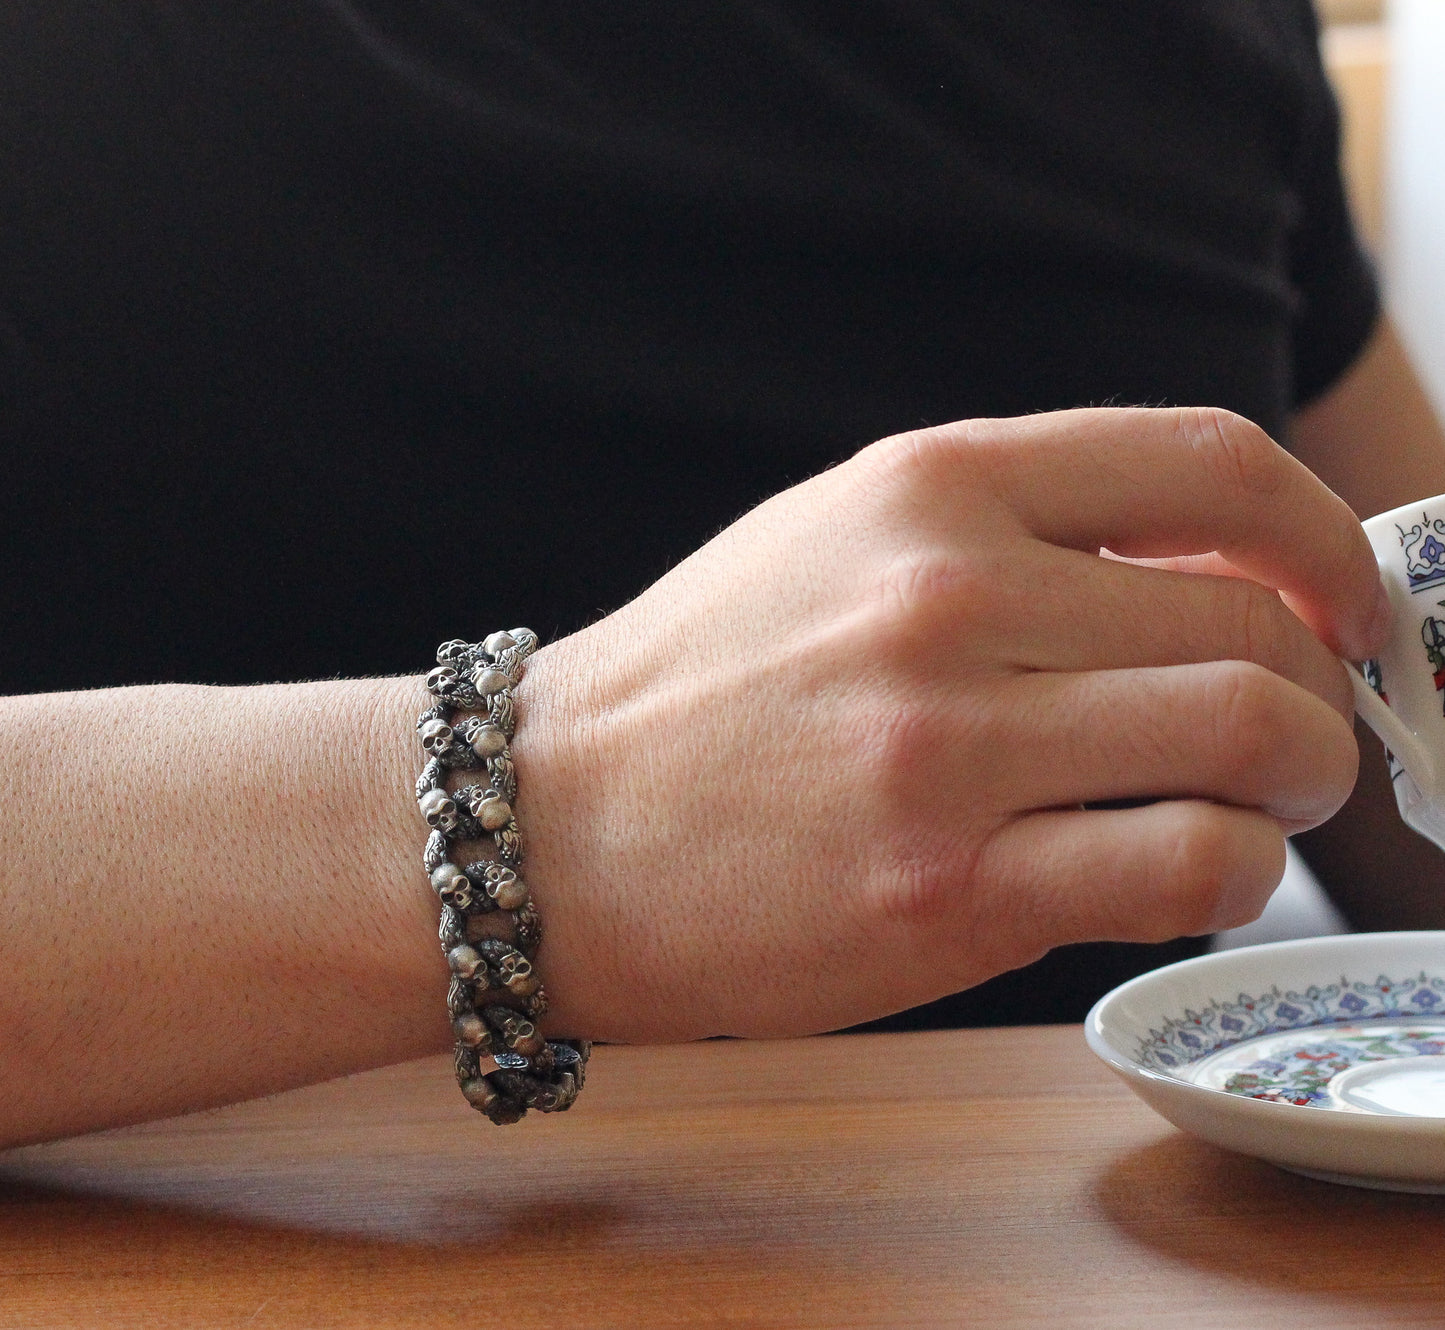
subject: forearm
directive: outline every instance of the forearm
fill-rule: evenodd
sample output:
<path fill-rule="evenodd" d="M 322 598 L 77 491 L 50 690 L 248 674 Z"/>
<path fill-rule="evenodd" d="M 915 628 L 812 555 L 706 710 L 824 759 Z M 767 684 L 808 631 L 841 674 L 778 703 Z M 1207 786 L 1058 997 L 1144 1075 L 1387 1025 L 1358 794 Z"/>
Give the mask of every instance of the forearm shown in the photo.
<path fill-rule="evenodd" d="M 443 966 L 435 940 L 435 906 L 418 865 L 422 829 L 408 793 L 417 768 L 410 728 L 422 694 L 414 678 L 232 689 L 168 686 L 12 698 L 0 702 L 0 897 L 3 986 L 0 990 L 0 1143 L 68 1133 L 247 1097 L 447 1047 Z"/>
<path fill-rule="evenodd" d="M 1292 451 L 1363 518 L 1445 491 L 1445 434 L 1391 322 L 1384 318 L 1357 361 L 1325 396 L 1300 411 L 1292 426 Z"/>

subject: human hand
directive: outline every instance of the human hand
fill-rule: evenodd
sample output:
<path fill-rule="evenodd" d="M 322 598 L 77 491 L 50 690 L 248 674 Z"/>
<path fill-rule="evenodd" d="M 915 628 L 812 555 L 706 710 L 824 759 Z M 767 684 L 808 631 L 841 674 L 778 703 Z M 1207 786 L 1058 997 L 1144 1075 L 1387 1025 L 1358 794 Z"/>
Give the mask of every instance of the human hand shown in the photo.
<path fill-rule="evenodd" d="M 1371 551 L 1350 510 L 1252 424 L 1213 410 L 1099 410 L 950 425 L 891 438 L 753 510 L 619 612 L 537 654 L 519 694 L 527 713 L 516 751 L 532 888 L 549 928 L 544 954 L 554 1032 L 623 1041 L 800 1034 L 839 1027 L 933 999 L 1034 959 L 1056 944 L 1097 939 L 1152 941 L 1233 926 L 1257 915 L 1282 872 L 1285 835 L 1326 820 L 1349 794 L 1357 771 L 1349 684 L 1337 657 L 1369 655 L 1387 616 Z M 1099 557 L 1100 548 L 1134 559 L 1211 555 L 1217 576 Z M 1082 803 L 1143 798 L 1147 806 L 1083 810 Z"/>

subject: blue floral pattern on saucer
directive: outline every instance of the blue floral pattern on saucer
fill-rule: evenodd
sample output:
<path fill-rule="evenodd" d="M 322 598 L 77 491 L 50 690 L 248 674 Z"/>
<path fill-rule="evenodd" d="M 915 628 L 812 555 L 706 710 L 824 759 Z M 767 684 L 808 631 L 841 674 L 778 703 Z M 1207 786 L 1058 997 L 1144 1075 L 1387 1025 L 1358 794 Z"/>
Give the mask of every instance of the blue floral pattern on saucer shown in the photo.
<path fill-rule="evenodd" d="M 1309 986 L 1302 991 L 1281 991 L 1277 986 L 1258 996 L 1241 994 L 1232 1001 L 1211 1001 L 1207 1007 L 1166 1020 L 1162 1028 L 1153 1030 L 1136 1045 L 1135 1060 L 1142 1066 L 1167 1075 L 1178 1075 L 1181 1068 L 1228 1047 L 1262 1036 L 1287 1031 L 1346 1025 L 1384 1018 L 1411 1020 L 1435 1015 L 1445 1019 L 1445 976 L 1424 972 L 1397 980 L 1381 974 L 1373 982 L 1353 980 L 1343 975 L 1337 984 Z M 1416 1055 L 1419 1050 L 1403 1051 L 1398 1056 Z"/>

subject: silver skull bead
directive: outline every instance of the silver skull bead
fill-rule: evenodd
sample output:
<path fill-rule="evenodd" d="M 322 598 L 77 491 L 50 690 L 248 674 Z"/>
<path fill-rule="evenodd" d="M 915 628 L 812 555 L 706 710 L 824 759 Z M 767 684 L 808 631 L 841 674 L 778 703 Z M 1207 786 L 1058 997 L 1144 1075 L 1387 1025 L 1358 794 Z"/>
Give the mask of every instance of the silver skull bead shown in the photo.
<path fill-rule="evenodd" d="M 484 1050 L 489 1048 L 491 1043 L 490 1033 L 481 1018 L 472 1011 L 456 1017 L 453 1021 L 454 1034 L 458 1042 L 467 1047 Z"/>
<path fill-rule="evenodd" d="M 499 966 L 503 984 L 516 996 L 529 996 L 537 991 L 539 982 L 528 959 L 519 953 L 510 953 L 502 957 Z"/>
<path fill-rule="evenodd" d="M 513 686 L 513 680 L 501 670 L 492 666 L 478 665 L 472 673 L 472 682 L 478 693 L 485 697 L 501 692 Z"/>
<path fill-rule="evenodd" d="M 420 810 L 428 826 L 445 834 L 452 834 L 458 827 L 460 814 L 455 802 L 443 789 L 431 789 L 418 800 Z"/>
<path fill-rule="evenodd" d="M 506 826 L 512 817 L 511 806 L 493 789 L 483 789 L 473 796 L 470 802 L 470 810 L 487 832 L 495 832 Z"/>
<path fill-rule="evenodd" d="M 502 729 L 478 719 L 467 734 L 467 741 L 479 757 L 485 760 L 500 756 L 507 749 L 507 741 Z"/>
<path fill-rule="evenodd" d="M 471 946 L 463 944 L 453 948 L 446 957 L 452 970 L 462 980 L 470 980 L 486 967 L 481 955 Z"/>
<path fill-rule="evenodd" d="M 442 863 L 430 876 L 431 884 L 443 903 L 456 910 L 464 912 L 469 908 L 472 902 L 472 883 L 464 872 L 451 863 Z"/>
<path fill-rule="evenodd" d="M 439 665 L 428 674 L 426 680 L 426 687 L 435 694 L 448 692 L 455 688 L 460 679 L 458 671 L 450 665 Z"/>
<path fill-rule="evenodd" d="M 454 731 L 450 725 L 440 719 L 433 719 L 423 726 L 419 733 L 420 740 L 424 749 L 432 756 L 439 756 L 451 746 L 454 738 Z"/>
<path fill-rule="evenodd" d="M 526 885 L 509 866 L 493 863 L 485 870 L 484 888 L 488 896 L 503 910 L 517 910 L 527 901 L 528 891 Z"/>
<path fill-rule="evenodd" d="M 517 1014 L 509 1014 L 498 1022 L 507 1047 L 525 1057 L 535 1056 L 541 1049 L 543 1042 L 538 1035 L 535 1025 L 529 1020 Z"/>

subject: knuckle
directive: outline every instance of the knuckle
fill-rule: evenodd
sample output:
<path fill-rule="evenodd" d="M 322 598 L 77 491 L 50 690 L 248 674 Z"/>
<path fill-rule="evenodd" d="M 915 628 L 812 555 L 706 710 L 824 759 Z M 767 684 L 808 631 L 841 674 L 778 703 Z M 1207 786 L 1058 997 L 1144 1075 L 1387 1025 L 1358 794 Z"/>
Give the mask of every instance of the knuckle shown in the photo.
<path fill-rule="evenodd" d="M 1279 815 L 1314 821 L 1332 815 L 1350 794 L 1357 776 L 1358 752 L 1350 725 L 1328 703 L 1294 687 L 1266 668 L 1250 662 L 1219 662 L 1207 687 L 1220 777 L 1238 803 L 1259 805 Z"/>
<path fill-rule="evenodd" d="M 941 464 L 939 457 L 940 447 L 931 437 L 932 431 L 919 430 L 886 437 L 862 449 L 854 458 L 850 470 L 860 487 L 870 499 L 887 503 L 906 501 L 927 484 L 930 476 Z"/>
<path fill-rule="evenodd" d="M 1226 658 L 1257 664 L 1284 678 L 1300 681 L 1336 712 L 1345 718 L 1353 715 L 1353 693 L 1344 665 L 1309 632 L 1273 590 L 1245 578 L 1214 577 L 1214 598 L 1210 607 L 1212 635 L 1210 639 Z"/>
<path fill-rule="evenodd" d="M 1318 793 L 1318 821 L 1332 816 L 1346 801 L 1354 789 L 1358 776 L 1360 755 L 1351 724 L 1341 716 L 1327 716 L 1327 730 L 1320 743 L 1313 746 L 1310 770 Z"/>
<path fill-rule="evenodd" d="M 1236 873 L 1237 848 L 1226 818 L 1209 806 L 1187 805 L 1179 807 L 1163 887 L 1157 898 L 1168 903 L 1166 915 L 1154 921 L 1154 936 L 1146 940 L 1163 940 L 1176 936 L 1196 936 L 1212 930 L 1225 895 L 1225 885 Z"/>
<path fill-rule="evenodd" d="M 1228 584 L 1237 628 L 1236 636 L 1242 660 L 1271 667 L 1281 655 L 1283 626 L 1279 615 L 1287 612 L 1276 595 L 1253 582 L 1226 578 L 1220 580 Z"/>
<path fill-rule="evenodd" d="M 926 549 L 902 552 L 884 564 L 875 583 L 875 607 L 885 633 L 911 635 L 919 631 L 930 632 L 965 608 L 980 609 L 995 596 L 997 582 L 970 560 L 940 550 Z"/>
<path fill-rule="evenodd" d="M 863 451 L 873 463 L 888 472 L 905 474 L 919 472 L 931 476 L 941 469 L 954 467 L 968 453 L 973 433 L 969 420 L 940 426 L 908 431 L 881 439 Z"/>
<path fill-rule="evenodd" d="M 1225 486 L 1262 497 L 1272 497 L 1286 480 L 1280 464 L 1280 450 L 1264 430 L 1245 418 L 1222 408 L 1197 407 L 1182 409 L 1177 416 L 1179 434 L 1209 472 Z"/>
<path fill-rule="evenodd" d="M 922 825 L 894 829 L 894 834 L 880 839 L 862 875 L 865 925 L 899 926 L 906 933 L 920 928 L 932 929 L 948 921 L 977 914 L 984 896 L 994 901 L 990 912 L 995 924 L 1001 923 L 996 895 L 982 879 L 985 865 L 984 849 L 993 830 L 985 821 L 969 827 L 929 828 Z M 1002 941 L 994 930 L 987 937 L 972 938 L 967 949 L 977 960 Z M 932 945 L 948 945 L 949 935 L 928 933 Z"/>
<path fill-rule="evenodd" d="M 858 794 L 854 820 L 859 823 L 867 847 L 858 876 L 869 917 L 903 923 L 937 918 L 957 908 L 961 886 L 972 881 L 979 852 L 980 812 L 960 814 L 956 799 L 939 796 L 949 785 L 945 772 L 960 748 L 971 749 L 972 739 L 958 734 L 943 705 L 930 705 L 926 700 L 894 700 L 875 728 L 871 741 L 859 747 L 855 769 Z"/>
<path fill-rule="evenodd" d="M 946 726 L 937 708 L 916 697 L 894 699 L 887 715 L 878 724 L 875 741 L 866 747 L 860 757 L 860 770 L 865 788 L 881 799 L 880 814 L 894 828 L 905 826 L 921 806 L 920 794 L 938 767 L 941 754 L 947 750 Z M 880 834 L 887 835 L 889 828 L 879 828 Z"/>
<path fill-rule="evenodd" d="M 873 874 L 870 893 L 870 914 L 878 920 L 906 925 L 936 920 L 947 913 L 953 905 L 961 876 L 957 867 L 940 856 L 915 852 L 898 858 Z"/>
<path fill-rule="evenodd" d="M 945 425 L 911 431 L 881 439 L 858 452 L 850 469 L 864 493 L 876 502 L 909 507 L 930 499 L 941 486 L 954 486 L 986 449 L 993 433 L 980 427 L 986 422 L 964 420 Z"/>
<path fill-rule="evenodd" d="M 1285 717 L 1279 704 L 1278 691 L 1283 680 L 1254 661 L 1219 661 L 1211 672 L 1206 688 L 1206 706 L 1213 717 L 1217 749 L 1237 774 L 1259 770 L 1260 763 L 1278 748 L 1284 738 Z"/>

